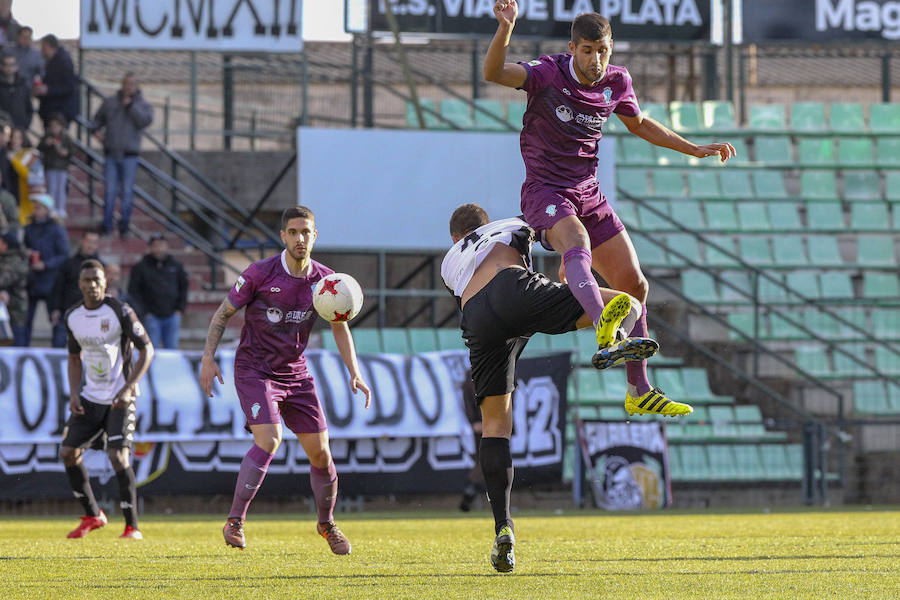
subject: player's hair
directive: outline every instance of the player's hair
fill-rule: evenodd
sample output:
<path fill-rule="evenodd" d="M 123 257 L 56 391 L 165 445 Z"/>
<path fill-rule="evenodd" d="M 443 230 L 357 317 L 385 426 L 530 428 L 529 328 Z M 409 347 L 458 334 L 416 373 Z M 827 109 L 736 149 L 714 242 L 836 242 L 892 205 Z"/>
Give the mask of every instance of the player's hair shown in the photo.
<path fill-rule="evenodd" d="M 86 259 L 81 263 L 79 272 L 92 269 L 98 269 L 104 272 L 104 267 L 100 261 L 96 259 Z"/>
<path fill-rule="evenodd" d="M 41 38 L 41 42 L 48 45 L 50 47 L 55 49 L 59 48 L 59 40 L 55 35 L 51 34 L 47 34 Z"/>
<path fill-rule="evenodd" d="M 304 218 L 315 222 L 315 217 L 313 211 L 307 207 L 300 205 L 296 206 L 290 207 L 283 211 L 281 219 L 281 231 L 285 230 L 289 221 L 296 218 Z"/>
<path fill-rule="evenodd" d="M 593 41 L 612 36 L 610 23 L 607 18 L 597 13 L 583 13 L 579 15 L 573 20 L 571 30 L 571 42 L 576 45 L 582 40 L 586 40 Z"/>
<path fill-rule="evenodd" d="M 481 226 L 489 223 L 489 218 L 485 210 L 477 204 L 470 203 L 459 206 L 453 213 L 450 220 L 450 233 L 452 237 L 462 237 Z"/>

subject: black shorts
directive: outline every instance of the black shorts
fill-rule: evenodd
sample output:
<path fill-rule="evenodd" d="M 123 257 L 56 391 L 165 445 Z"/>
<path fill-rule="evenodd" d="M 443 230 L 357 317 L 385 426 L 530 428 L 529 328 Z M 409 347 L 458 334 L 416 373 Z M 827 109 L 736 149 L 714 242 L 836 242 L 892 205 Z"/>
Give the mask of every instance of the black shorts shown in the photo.
<path fill-rule="evenodd" d="M 136 419 L 135 401 L 129 402 L 126 407 L 118 409 L 112 409 L 111 405 L 101 404 L 89 401 L 82 397 L 81 402 L 84 409 L 84 415 L 70 415 L 64 430 L 62 445 L 67 447 L 96 449 L 101 450 L 109 448 L 132 448 Z"/>
<path fill-rule="evenodd" d="M 465 303 L 461 323 L 462 335 L 469 349 L 476 400 L 479 404 L 484 397 L 511 393 L 515 388 L 515 371 L 516 361 L 533 333 L 559 334 L 575 330 L 577 320 L 584 314 L 584 310 L 566 285 L 550 281 L 545 275 L 516 268 L 508 268 L 501 271 L 482 289 Z"/>

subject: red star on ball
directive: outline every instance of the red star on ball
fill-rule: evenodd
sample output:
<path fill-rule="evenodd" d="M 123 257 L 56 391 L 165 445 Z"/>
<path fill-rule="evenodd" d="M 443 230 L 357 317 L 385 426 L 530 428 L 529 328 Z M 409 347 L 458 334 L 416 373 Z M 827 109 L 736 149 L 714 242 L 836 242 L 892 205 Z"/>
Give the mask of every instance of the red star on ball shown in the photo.
<path fill-rule="evenodd" d="M 323 295 L 324 293 L 329 292 L 333 295 L 337 295 L 336 285 L 339 283 L 340 279 L 333 279 L 329 280 L 324 280 L 323 283 L 322 288 L 319 293 L 319 295 Z"/>
<path fill-rule="evenodd" d="M 335 316 L 333 320 L 335 322 L 344 322 L 349 320 L 351 312 L 350 310 L 344 313 L 340 313 L 336 311 L 334 313 Z"/>

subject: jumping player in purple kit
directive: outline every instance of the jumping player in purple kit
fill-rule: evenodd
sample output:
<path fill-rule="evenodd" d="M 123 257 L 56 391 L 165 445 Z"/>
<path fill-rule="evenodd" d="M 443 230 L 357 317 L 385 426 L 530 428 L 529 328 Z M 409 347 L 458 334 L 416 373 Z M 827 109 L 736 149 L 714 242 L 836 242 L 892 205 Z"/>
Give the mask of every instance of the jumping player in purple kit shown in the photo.
<path fill-rule="evenodd" d="M 245 320 L 235 358 L 235 387 L 255 443 L 241 463 L 232 506 L 223 533 L 227 545 L 242 549 L 246 546 L 243 525 L 249 505 L 263 481 L 269 464 L 282 440 L 281 420 L 297 436 L 310 462 L 310 480 L 318 511 L 317 532 L 324 537 L 334 554 L 349 554 L 352 546 L 333 521 L 333 511 L 337 495 L 337 475 L 330 451 L 327 427 L 313 378 L 308 372 L 304 352 L 316 315 L 312 305 L 312 289 L 318 281 L 334 271 L 309 258 L 317 237 L 313 212 L 305 206 L 287 208 L 282 214 L 280 235 L 286 249 L 280 254 L 251 264 L 241 275 L 212 318 L 201 364 L 201 386 L 210 398 L 214 377 L 223 383 L 222 375 L 215 361 L 215 353 L 228 321 L 240 308 L 246 307 Z M 363 391 L 366 409 L 370 403 L 370 390 L 360 374 L 351 333 L 346 323 L 331 323 L 332 333 L 349 373 L 351 391 Z"/>
<path fill-rule="evenodd" d="M 632 242 L 620 220 L 599 189 L 596 152 L 602 125 L 615 113 L 630 132 L 654 144 L 700 158 L 717 155 L 723 163 L 736 154 L 731 143 L 694 144 L 641 113 L 627 68 L 609 64 L 613 43 L 609 20 L 596 13 L 580 14 L 573 22 L 569 52 L 520 63 L 505 63 L 506 51 L 518 14 L 517 0 L 497 0 L 493 9 L 499 25 L 483 62 L 484 79 L 528 92 L 520 144 L 527 175 L 521 191 L 521 207 L 526 221 L 537 231 L 543 241 L 563 256 L 560 275 L 595 324 L 599 323 L 604 306 L 592 269 L 612 287 L 636 297 L 643 305 L 642 315 L 629 335 L 642 338 L 647 336 L 646 309 L 648 283 L 642 272 Z M 669 400 L 661 390 L 650 385 L 645 360 L 626 363 L 628 385 L 624 409 L 630 414 L 658 414 L 674 416 L 692 413 L 690 405 Z M 600 351 L 616 341 L 598 336 Z"/>

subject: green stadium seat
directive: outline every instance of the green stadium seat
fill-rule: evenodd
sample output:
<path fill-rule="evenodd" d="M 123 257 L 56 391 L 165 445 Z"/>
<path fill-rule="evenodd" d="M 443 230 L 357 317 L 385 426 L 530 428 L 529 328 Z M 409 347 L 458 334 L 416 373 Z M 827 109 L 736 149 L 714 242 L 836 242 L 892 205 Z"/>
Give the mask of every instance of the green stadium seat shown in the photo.
<path fill-rule="evenodd" d="M 848 200 L 857 201 L 881 200 L 881 183 L 879 175 L 876 171 L 845 171 L 843 175 L 844 193 L 844 198 Z"/>
<path fill-rule="evenodd" d="M 771 202 L 767 204 L 767 211 L 769 216 L 769 220 L 772 224 L 773 229 L 787 231 L 797 231 L 805 229 L 801 222 L 797 208 L 792 204 Z"/>
<path fill-rule="evenodd" d="M 696 200 L 686 199 L 674 199 L 670 201 L 670 214 L 674 221 L 682 225 L 690 227 L 696 230 L 702 230 L 706 228 L 705 219 L 701 207 L 701 202 Z"/>
<path fill-rule="evenodd" d="M 773 225 L 770 220 L 768 211 L 765 203 L 753 202 L 742 202 L 737 205 L 738 223 L 738 228 L 744 232 L 766 232 L 773 230 Z"/>
<path fill-rule="evenodd" d="M 786 130 L 785 108 L 783 105 L 771 104 L 766 105 L 750 105 L 749 126 L 750 130 L 767 131 L 775 131 L 782 132 Z"/>
<path fill-rule="evenodd" d="M 683 472 L 684 480 L 691 481 L 708 481 L 711 479 L 710 474 L 710 467 L 705 448 L 701 445 L 687 444 L 679 447 L 682 468 Z"/>
<path fill-rule="evenodd" d="M 705 128 L 713 132 L 730 132 L 737 129 L 733 104 L 728 101 L 723 101 L 707 100 L 702 103 L 703 124 Z"/>
<path fill-rule="evenodd" d="M 771 432 L 774 436 L 765 429 L 761 412 L 759 406 L 755 405 L 738 405 L 734 407 L 735 415 L 735 420 L 737 421 L 738 435 L 741 438 L 751 438 L 762 439 L 770 437 L 781 437 L 778 432 Z"/>
<path fill-rule="evenodd" d="M 763 469 L 768 480 L 781 481 L 792 479 L 794 478 L 787 460 L 785 449 L 786 444 L 761 444 L 758 448 Z"/>
<path fill-rule="evenodd" d="M 739 265 L 738 261 L 715 248 L 711 245 L 707 244 L 705 246 L 706 264 L 712 266 L 724 267 L 737 266 Z M 705 237 L 711 244 L 715 244 L 732 254 L 736 254 L 734 239 L 732 237 L 723 235 L 710 235 Z"/>
<path fill-rule="evenodd" d="M 838 271 L 827 271 L 819 274 L 819 278 L 822 296 L 823 299 L 830 300 L 851 300 L 855 297 L 852 283 L 849 273 Z"/>
<path fill-rule="evenodd" d="M 574 331 L 561 334 L 553 335 L 549 335 L 549 350 L 554 351 L 570 351 L 574 353 L 577 352 L 577 346 L 578 342 Z"/>
<path fill-rule="evenodd" d="M 439 328 L 434 331 L 436 331 L 438 346 L 440 350 L 462 350 L 466 349 L 464 341 L 462 338 L 460 330 L 455 328 Z"/>
<path fill-rule="evenodd" d="M 453 98 L 446 98 L 441 100 L 440 104 L 441 110 L 441 116 L 457 128 L 465 130 L 474 129 L 474 123 L 470 104 L 464 100 Z"/>
<path fill-rule="evenodd" d="M 889 299 L 896 300 L 900 295 L 900 284 L 896 273 L 888 273 L 869 271 L 865 271 L 863 277 L 862 294 L 864 298 L 873 299 L 880 299 L 884 300 Z"/>
<path fill-rule="evenodd" d="M 695 132 L 703 128 L 699 104 L 695 102 L 689 102 L 673 101 L 669 103 L 669 110 L 671 118 L 672 129 L 679 132 Z"/>
<path fill-rule="evenodd" d="M 378 329 L 370 328 L 353 328 L 352 333 L 353 340 L 357 352 L 363 354 L 375 354 L 383 351 L 380 333 Z"/>
<path fill-rule="evenodd" d="M 626 225 L 638 227 L 639 225 L 637 214 L 636 202 L 630 200 L 624 197 L 617 199 L 614 208 L 619 217 Z"/>
<path fill-rule="evenodd" d="M 712 424 L 714 438 L 727 438 L 732 439 L 738 437 L 738 430 L 735 421 L 733 407 L 729 406 L 724 406 L 714 405 L 708 407 L 710 420 Z"/>
<path fill-rule="evenodd" d="M 653 195 L 650 188 L 646 170 L 640 169 L 616 168 L 616 187 L 633 196 L 641 198 L 649 197 Z"/>
<path fill-rule="evenodd" d="M 727 314 L 727 322 L 732 329 L 729 329 L 729 339 L 736 341 L 746 341 L 755 339 L 755 316 L 753 312 L 743 312 L 739 313 L 731 312 Z M 759 338 L 767 337 L 766 328 L 766 320 L 761 318 L 759 324 Z"/>
<path fill-rule="evenodd" d="M 382 347 L 384 352 L 395 354 L 412 354 L 409 340 L 406 329 L 402 328 L 381 328 Z"/>
<path fill-rule="evenodd" d="M 885 199 L 892 203 L 900 202 L 900 172 L 897 171 L 885 172 Z M 895 227 L 900 229 L 900 219 L 897 212 L 894 213 L 895 221 Z M 895 211 L 897 207 L 895 203 L 894 207 Z"/>
<path fill-rule="evenodd" d="M 596 333 L 589 328 L 586 328 L 575 332 L 576 352 L 580 362 L 588 363 L 593 355 L 597 350 Z"/>
<path fill-rule="evenodd" d="M 787 136 L 780 135 L 778 136 L 758 136 L 754 138 L 754 144 L 755 158 L 757 162 L 769 165 L 786 166 L 794 164 L 794 160 L 791 139 Z"/>
<path fill-rule="evenodd" d="M 804 298 L 817 300 L 821 298 L 820 281 L 817 273 L 811 271 L 799 270 L 791 270 L 786 275 L 786 286 L 798 294 L 802 295 Z M 792 294 L 790 297 L 791 301 L 798 302 L 797 296 Z"/>
<path fill-rule="evenodd" d="M 823 132 L 827 130 L 827 122 L 825 116 L 825 105 L 820 102 L 797 102 L 792 105 L 791 110 L 791 129 L 795 131 L 804 132 Z"/>
<path fill-rule="evenodd" d="M 528 103 L 524 101 L 507 101 L 506 107 L 507 111 L 507 121 L 511 126 L 517 130 L 521 130 L 523 123 L 523 117 Z M 603 125 L 604 133 L 607 131 L 612 132 L 615 127 L 614 126 L 610 127 L 612 121 L 620 123 L 617 119 L 612 119 Z"/>
<path fill-rule="evenodd" d="M 710 470 L 710 479 L 718 481 L 732 481 L 740 478 L 736 464 L 732 446 L 728 444 L 711 444 L 706 447 L 709 460 Z"/>
<path fill-rule="evenodd" d="M 641 265 L 649 267 L 663 267 L 668 266 L 668 262 L 665 250 L 662 246 L 650 240 L 644 236 L 636 235 L 632 237 L 632 241 L 640 261 Z"/>
<path fill-rule="evenodd" d="M 890 412 L 890 407 L 885 385 L 884 381 L 880 380 L 872 381 L 855 381 L 853 385 L 853 403 L 854 411 L 858 413 L 865 414 L 881 415 Z"/>
<path fill-rule="evenodd" d="M 606 403 L 617 404 L 620 408 L 623 404 L 626 396 L 627 384 L 626 378 L 624 373 L 617 369 L 608 369 L 599 371 L 601 385 Z"/>
<path fill-rule="evenodd" d="M 815 231 L 829 231 L 842 232 L 846 230 L 842 205 L 840 203 L 828 202 L 826 203 L 812 203 L 807 206 L 807 217 L 808 229 Z"/>
<path fill-rule="evenodd" d="M 900 137 L 883 137 L 877 139 L 876 144 L 877 160 L 876 164 L 881 167 L 900 167 Z"/>
<path fill-rule="evenodd" d="M 851 213 L 851 229 L 855 231 L 887 231 L 891 229 L 891 225 L 888 208 L 887 204 L 879 202 L 861 202 L 850 205 Z"/>
<path fill-rule="evenodd" d="M 734 137 L 736 138 L 732 138 L 731 142 L 735 150 L 735 156 L 729 160 L 728 164 L 736 166 L 748 166 L 752 163 L 751 156 L 744 138 Z"/>
<path fill-rule="evenodd" d="M 655 146 L 636 136 L 624 136 L 619 139 L 619 157 L 623 165 L 632 166 L 656 166 L 657 160 L 654 151 Z"/>
<path fill-rule="evenodd" d="M 753 186 L 756 192 L 757 197 L 761 199 L 776 200 L 780 200 L 788 198 L 782 174 L 780 171 L 772 170 L 754 170 L 751 175 L 753 180 Z"/>
<path fill-rule="evenodd" d="M 736 444 L 731 447 L 734 454 L 737 471 L 737 478 L 741 480 L 750 481 L 757 481 L 766 479 L 766 474 L 763 468 L 757 444 Z"/>
<path fill-rule="evenodd" d="M 832 138 L 804 138 L 799 141 L 798 147 L 799 163 L 801 166 L 814 167 L 835 166 L 834 141 Z"/>
<path fill-rule="evenodd" d="M 430 352 L 438 350 L 438 346 L 436 334 L 434 328 L 411 328 L 409 331 L 410 348 L 413 353 L 419 353 Z"/>
<path fill-rule="evenodd" d="M 885 267 L 896 266 L 896 262 L 893 236 L 857 236 L 857 263 L 866 267 Z"/>
<path fill-rule="evenodd" d="M 845 167 L 849 166 L 872 167 L 875 165 L 875 159 L 873 141 L 869 138 L 840 138 L 838 141 L 838 163 Z"/>
<path fill-rule="evenodd" d="M 872 312 L 872 328 L 879 339 L 900 340 L 900 309 L 896 308 L 875 308 Z"/>
<path fill-rule="evenodd" d="M 865 346 L 858 344 L 847 344 L 843 343 L 835 346 L 833 353 L 833 358 L 835 370 L 834 376 L 843 378 L 862 377 L 869 376 L 873 374 L 869 365 L 871 364 L 866 356 L 865 350 Z M 862 365 L 841 350 L 848 352 L 863 361 Z"/>
<path fill-rule="evenodd" d="M 641 229 L 649 231 L 661 231 L 670 230 L 674 227 L 668 218 L 669 214 L 669 202 L 666 200 L 656 200 L 643 203 L 637 205 L 636 210 Z"/>
<path fill-rule="evenodd" d="M 654 191 L 654 195 L 658 197 L 681 197 L 685 195 L 684 183 L 681 170 L 655 170 L 652 175 Z"/>
<path fill-rule="evenodd" d="M 765 275 L 758 278 L 758 291 L 759 299 L 766 303 L 770 303 L 783 304 L 788 302 L 788 296 L 784 281 L 784 275 L 779 273 L 770 272 L 766 272 Z"/>
<path fill-rule="evenodd" d="M 887 387 L 888 404 L 891 412 L 895 414 L 900 414 L 900 385 L 896 385 L 888 382 Z"/>
<path fill-rule="evenodd" d="M 745 200 L 754 199 L 756 195 L 752 187 L 749 173 L 745 171 L 733 170 L 722 170 L 719 174 L 719 179 L 721 183 L 721 197 L 734 200 Z"/>
<path fill-rule="evenodd" d="M 507 131 L 506 119 L 504 115 L 503 105 L 501 101 L 493 99 L 484 99 L 480 98 L 473 101 L 474 127 L 479 130 L 496 131 Z"/>
<path fill-rule="evenodd" d="M 733 403 L 733 398 L 729 396 L 721 396 L 712 392 L 709 385 L 708 375 L 705 369 L 693 367 L 685 367 L 681 369 L 682 380 L 687 393 L 685 397 L 695 401 L 707 403 L 713 402 L 724 403 Z"/>
<path fill-rule="evenodd" d="M 714 438 L 713 434 L 712 425 L 709 418 L 708 408 L 704 405 L 696 405 L 692 414 L 682 417 L 679 421 L 683 425 L 682 430 L 683 438 L 691 440 L 706 440 Z"/>
<path fill-rule="evenodd" d="M 773 252 L 775 263 L 779 265 L 788 266 L 805 266 L 809 264 L 802 238 L 794 235 L 785 235 L 772 237 Z"/>
<path fill-rule="evenodd" d="M 696 237 L 690 234 L 685 233 L 669 234 L 666 239 L 666 243 L 669 249 L 668 252 L 669 264 L 672 266 L 690 266 L 703 264 L 698 241 Z"/>
<path fill-rule="evenodd" d="M 710 273 L 694 269 L 687 269 L 681 273 L 681 281 L 683 293 L 694 301 L 704 303 L 711 304 L 718 303 L 720 299 L 716 287 L 716 282 Z"/>
<path fill-rule="evenodd" d="M 720 273 L 720 296 L 723 302 L 736 303 L 746 303 L 752 300 L 752 290 L 748 273 L 740 270 L 731 270 Z"/>
<path fill-rule="evenodd" d="M 659 147 L 655 147 L 656 159 L 656 164 L 660 166 L 687 167 L 692 157 L 671 149 Z"/>
<path fill-rule="evenodd" d="M 642 105 L 642 114 L 651 118 L 671 128 L 671 122 L 670 122 L 668 110 L 665 104 L 657 103 L 646 103 Z"/>
<path fill-rule="evenodd" d="M 673 442 L 683 438 L 682 427 L 680 423 L 667 422 L 665 426 L 666 437 L 669 442 L 667 460 L 670 478 L 674 481 L 679 481 L 684 479 L 684 471 L 681 462 L 679 446 L 671 444 Z"/>
<path fill-rule="evenodd" d="M 813 201 L 837 201 L 839 197 L 837 191 L 836 177 L 834 171 L 824 170 L 803 170 L 801 173 L 801 197 L 806 200 Z"/>
<path fill-rule="evenodd" d="M 819 236 L 811 235 L 807 237 L 808 254 L 811 264 L 822 267 L 843 266 L 837 239 L 832 236 Z"/>
<path fill-rule="evenodd" d="M 594 404 L 608 402 L 608 397 L 604 392 L 598 371 L 592 367 L 588 368 L 577 368 L 574 372 L 574 378 L 576 382 L 577 396 L 577 403 L 582 405 L 587 404 Z"/>
<path fill-rule="evenodd" d="M 882 104 L 871 104 L 869 107 L 869 119 L 870 129 L 873 133 L 888 134 L 892 133 L 896 134 L 900 134 L 900 103 L 884 103 Z"/>
<path fill-rule="evenodd" d="M 434 100 L 426 98 L 419 98 L 419 103 L 422 109 L 423 117 L 426 129 L 437 130 L 445 130 L 450 128 L 450 125 L 442 120 L 437 115 L 437 107 Z M 406 118 L 408 127 L 418 128 L 419 126 L 414 106 L 411 102 L 406 102 Z"/>
<path fill-rule="evenodd" d="M 706 201 L 704 205 L 707 227 L 711 230 L 726 232 L 733 232 L 738 231 L 738 224 L 733 202 L 724 202 Z"/>
<path fill-rule="evenodd" d="M 777 340 L 801 340 L 809 338 L 809 333 L 800 328 L 805 326 L 803 319 L 803 314 L 799 314 L 795 311 L 782 310 L 778 313 L 772 312 L 768 315 L 770 331 L 769 338 Z"/>
<path fill-rule="evenodd" d="M 651 379 L 654 385 L 665 391 L 667 396 L 674 399 L 683 399 L 687 400 L 691 397 L 685 389 L 682 377 L 682 370 L 678 368 L 656 368 L 652 370 Z"/>
<path fill-rule="evenodd" d="M 838 133 L 861 133 L 867 130 L 862 105 L 859 103 L 834 103 L 830 105 L 829 127 L 831 131 Z"/>
<path fill-rule="evenodd" d="M 744 261 L 752 265 L 759 266 L 773 265 L 773 258 L 770 244 L 768 238 L 756 236 L 749 237 L 745 236 L 738 238 L 739 255 Z"/>
<path fill-rule="evenodd" d="M 539 332 L 532 335 L 528 342 L 526 350 L 527 351 L 533 354 L 542 354 L 551 350 L 550 343 L 551 335 Z"/>
<path fill-rule="evenodd" d="M 691 169 L 687 174 L 689 193 L 689 197 L 700 198 L 722 198 L 722 193 L 716 171 L 711 169 Z"/>

